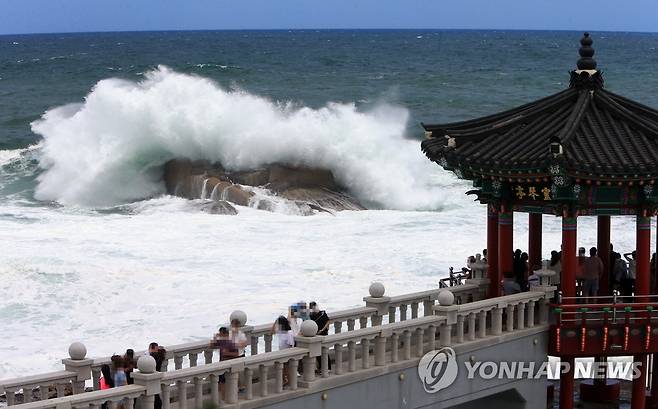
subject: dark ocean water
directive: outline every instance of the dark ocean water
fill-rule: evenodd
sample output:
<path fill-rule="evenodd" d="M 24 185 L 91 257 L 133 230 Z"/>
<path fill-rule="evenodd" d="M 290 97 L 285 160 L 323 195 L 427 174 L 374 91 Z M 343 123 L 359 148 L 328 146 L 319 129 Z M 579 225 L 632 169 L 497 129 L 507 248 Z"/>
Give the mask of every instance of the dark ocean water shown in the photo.
<path fill-rule="evenodd" d="M 495 112 L 562 90 L 568 83 L 568 71 L 575 68 L 580 32 L 469 31 L 440 31 L 406 30 L 402 31 L 262 31 L 162 32 L 17 35 L 0 36 L 0 149 L 13 149 L 28 146 L 39 139 L 28 126 L 49 108 L 82 100 L 98 80 L 111 77 L 139 80 L 149 70 L 163 64 L 177 71 L 208 77 L 225 87 L 238 87 L 269 98 L 314 107 L 324 106 L 328 101 L 353 102 L 364 108 L 382 101 L 402 105 L 410 110 L 409 135 L 421 136 L 419 122 L 454 121 Z M 593 36 L 599 68 L 604 71 L 607 88 L 654 107 L 658 107 L 658 34 L 594 32 Z"/>

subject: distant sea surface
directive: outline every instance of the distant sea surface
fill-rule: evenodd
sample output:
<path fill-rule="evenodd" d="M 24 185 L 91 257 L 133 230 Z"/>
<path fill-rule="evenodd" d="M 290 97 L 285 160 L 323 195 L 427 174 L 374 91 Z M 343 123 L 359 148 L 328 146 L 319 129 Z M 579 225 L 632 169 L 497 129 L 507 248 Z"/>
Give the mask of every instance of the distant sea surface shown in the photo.
<path fill-rule="evenodd" d="M 59 368 L 70 341 L 85 341 L 90 355 L 106 355 L 130 347 L 140 349 L 153 340 L 168 344 L 206 337 L 237 308 L 248 312 L 251 324 L 267 322 L 286 310 L 288 303 L 314 299 L 328 310 L 358 305 L 373 280 L 383 281 L 389 295 L 429 288 L 453 266 L 460 267 L 467 256 L 484 248 L 485 209 L 464 194 L 471 186 L 427 160 L 420 151 L 421 123 L 458 121 L 494 113 L 564 90 L 577 61 L 580 32 L 376 30 L 348 31 L 297 31 L 139 32 L 0 36 L 0 375 L 0 379 Z M 233 217 L 200 213 L 199 202 L 166 196 L 158 176 L 164 162 L 175 157 L 216 160 L 238 170 L 278 162 L 327 167 L 352 194 L 375 210 L 303 217 L 284 211 L 272 213 L 244 207 Z M 592 32 L 596 58 L 608 89 L 655 108 L 658 103 L 658 34 Z M 623 218 L 613 218 L 613 241 L 621 251 L 633 249 L 634 231 Z M 554 217 L 544 216 L 544 254 L 559 246 L 560 224 Z M 579 246 L 595 245 L 595 221 L 584 218 L 579 225 Z M 516 215 L 515 247 L 527 248 L 526 215 Z"/>

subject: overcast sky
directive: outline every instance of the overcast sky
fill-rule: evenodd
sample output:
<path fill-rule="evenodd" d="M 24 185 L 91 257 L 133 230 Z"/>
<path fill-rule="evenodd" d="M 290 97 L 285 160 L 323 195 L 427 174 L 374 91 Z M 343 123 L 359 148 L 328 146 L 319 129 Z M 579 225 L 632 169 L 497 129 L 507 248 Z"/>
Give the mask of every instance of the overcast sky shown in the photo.
<path fill-rule="evenodd" d="M 528 29 L 658 32 L 658 0 L 598 0 L 594 1 L 558 0 L 307 0 L 0 0 L 0 34 L 47 32 L 161 30 L 343 28 Z"/>

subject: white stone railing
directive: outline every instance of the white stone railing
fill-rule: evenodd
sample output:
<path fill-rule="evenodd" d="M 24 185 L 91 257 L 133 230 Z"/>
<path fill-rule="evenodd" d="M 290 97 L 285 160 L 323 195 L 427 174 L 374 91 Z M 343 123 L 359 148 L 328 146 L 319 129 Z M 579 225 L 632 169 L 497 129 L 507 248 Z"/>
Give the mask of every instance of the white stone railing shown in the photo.
<path fill-rule="evenodd" d="M 83 348 L 85 352 L 68 350 L 75 358 L 62 360 L 67 370 L 20 378 L 0 380 L 0 395 L 5 392 L 8 406 L 15 405 L 15 394 L 23 390 L 23 403 L 29 403 L 32 399 L 32 390 L 39 389 L 35 399 L 48 400 L 51 387 L 57 391 L 57 397 L 61 397 L 69 390 L 74 394 L 85 392 L 85 381 L 91 379 L 95 391 L 100 389 L 101 368 L 104 364 L 111 365 L 110 357 L 86 359 L 86 348 L 80 344 L 77 349 Z M 354 331 L 360 329 L 382 325 L 384 315 L 388 315 L 388 323 L 407 320 L 407 308 L 411 305 L 411 319 L 418 318 L 419 305 L 422 305 L 424 315 L 431 315 L 432 309 L 440 291 L 446 290 L 440 288 L 392 297 L 384 296 L 384 286 L 376 282 L 370 289 L 370 296 L 364 298 L 366 306 L 327 313 L 331 319 L 333 332 L 337 334 Z M 210 339 L 181 344 L 166 346 L 166 358 L 162 364 L 162 371 L 183 369 L 185 360 L 191 369 L 218 360 L 218 356 L 210 346 Z M 250 340 L 250 356 L 259 355 L 259 345 L 264 345 L 264 353 L 271 353 L 273 336 L 271 332 L 272 324 L 263 324 L 254 326 L 245 325 L 241 329 Z M 450 288 L 458 302 L 466 302 L 479 299 L 486 288 L 487 283 L 469 283 Z M 246 322 L 246 314 L 237 310 L 231 316 L 235 314 L 242 322 Z M 145 355 L 145 351 L 137 351 L 135 357 Z"/>
<path fill-rule="evenodd" d="M 459 346 L 483 338 L 501 336 L 503 327 L 503 315 L 507 315 L 505 332 L 523 331 L 539 325 L 547 326 L 549 301 L 555 287 L 535 287 L 533 291 L 456 305 L 454 294 L 444 288 L 435 298 L 440 304 L 431 308 L 435 314 L 396 322 L 355 329 L 324 336 L 317 335 L 317 326 L 312 320 L 302 323 L 301 334 L 295 338 L 297 347 L 234 359 L 161 372 L 155 372 L 155 362 L 151 356 L 142 356 L 138 361 L 138 370 L 133 373 L 135 385 L 109 389 L 19 405 L 16 409 L 56 409 L 81 408 L 98 409 L 101 404 L 108 403 L 110 409 L 121 403 L 128 409 L 132 409 L 133 398 L 140 398 L 140 409 L 153 409 L 156 394 L 161 396 L 163 409 L 170 409 L 172 403 L 176 403 L 178 409 L 199 408 L 206 399 L 220 406 L 247 403 L 249 407 L 256 407 L 299 396 L 299 388 L 311 388 L 317 390 L 343 383 L 355 382 L 387 371 L 386 366 L 394 364 L 413 365 L 423 354 L 440 346 Z M 368 301 L 383 308 L 370 307 L 358 313 L 375 313 L 370 317 L 376 321 L 382 317 L 377 312 L 388 308 L 388 300 L 375 290 Z M 221 395 L 218 380 L 223 374 L 225 381 L 225 394 Z M 300 361 L 304 364 L 301 379 L 297 376 L 297 366 Z M 318 357 L 320 362 L 320 376 L 315 371 Z M 80 352 L 73 348 L 72 355 L 80 357 Z M 363 372 L 380 367 L 377 373 Z M 240 377 L 245 390 L 240 391 Z M 334 365 L 329 369 L 330 360 Z M 389 370 L 397 370 L 395 365 Z"/>

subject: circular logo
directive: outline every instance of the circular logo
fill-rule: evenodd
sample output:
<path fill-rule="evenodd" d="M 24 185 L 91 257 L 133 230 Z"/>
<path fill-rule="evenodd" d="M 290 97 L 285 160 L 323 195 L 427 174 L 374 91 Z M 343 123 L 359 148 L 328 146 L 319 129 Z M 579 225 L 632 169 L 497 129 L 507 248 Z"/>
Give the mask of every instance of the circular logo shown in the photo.
<path fill-rule="evenodd" d="M 449 347 L 444 347 L 440 349 L 431 351 L 424 355 L 421 359 L 418 366 L 418 374 L 423 386 L 424 390 L 429 393 L 435 393 L 450 386 L 456 379 L 458 372 L 458 368 L 455 351 Z"/>

